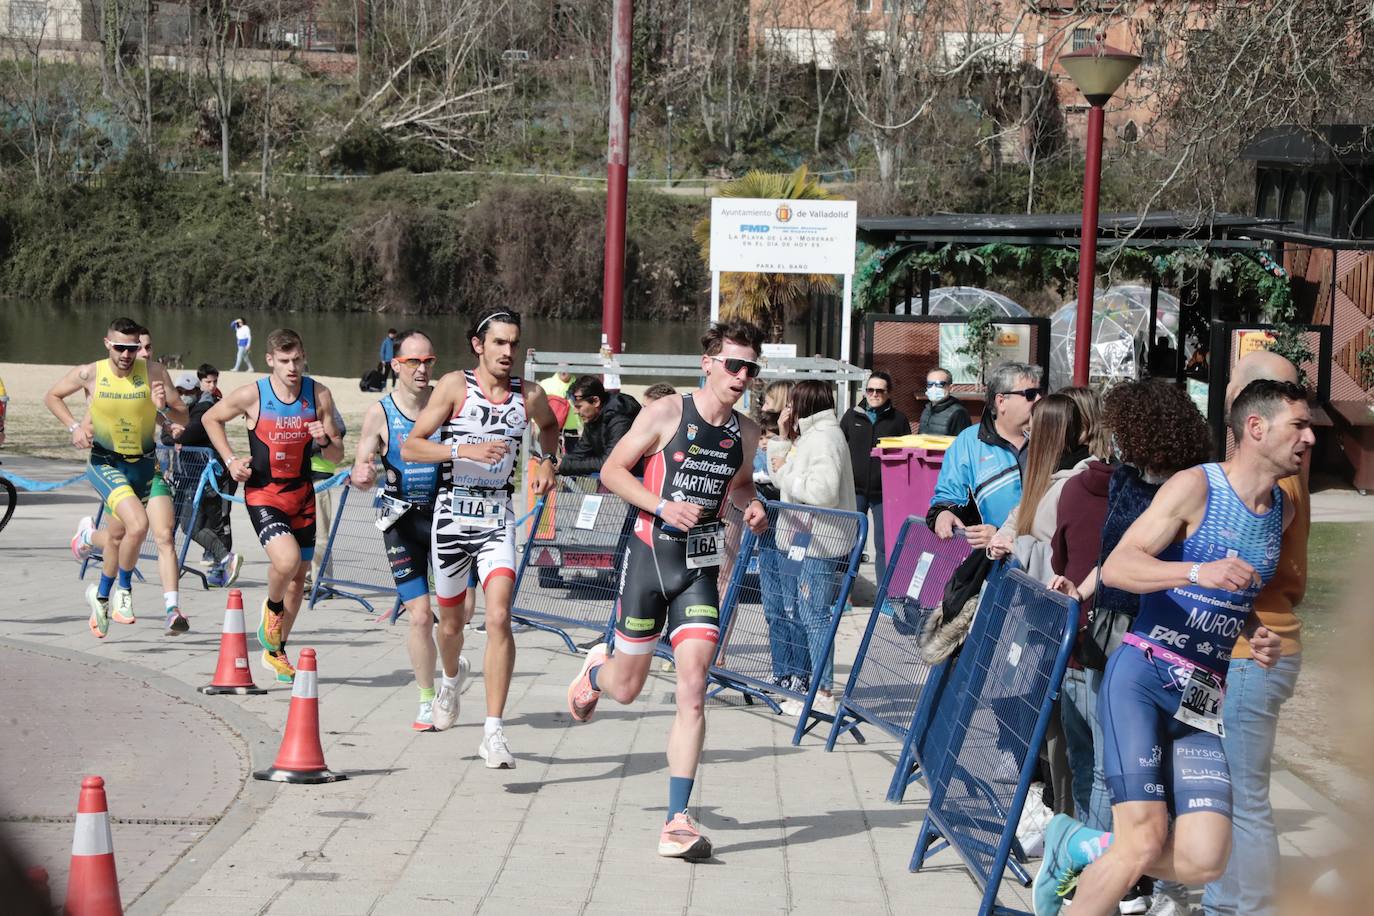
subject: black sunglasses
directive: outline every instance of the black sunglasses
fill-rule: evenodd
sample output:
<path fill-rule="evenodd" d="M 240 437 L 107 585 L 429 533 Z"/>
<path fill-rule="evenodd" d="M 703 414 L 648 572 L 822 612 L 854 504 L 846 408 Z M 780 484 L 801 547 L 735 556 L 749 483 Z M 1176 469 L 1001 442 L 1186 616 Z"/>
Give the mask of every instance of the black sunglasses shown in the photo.
<path fill-rule="evenodd" d="M 1014 395 L 1020 395 L 1028 401 L 1032 402 L 1039 399 L 1042 395 L 1043 391 L 1039 386 L 1029 388 L 1004 392 L 1007 396 Z"/>
<path fill-rule="evenodd" d="M 867 387 L 865 389 L 865 393 L 874 394 L 872 393 L 883 394 L 888 394 L 888 388 L 881 388 Z"/>
<path fill-rule="evenodd" d="M 111 343 L 111 348 L 119 352 L 126 353 L 135 353 L 141 348 L 141 344 L 136 343 L 128 344 Z"/>
<path fill-rule="evenodd" d="M 755 362 L 739 358 L 728 358 L 713 356 L 712 359 L 723 364 L 725 371 L 731 375 L 737 375 L 741 369 L 746 369 L 747 377 L 751 379 L 758 377 L 761 371 L 761 365 Z"/>

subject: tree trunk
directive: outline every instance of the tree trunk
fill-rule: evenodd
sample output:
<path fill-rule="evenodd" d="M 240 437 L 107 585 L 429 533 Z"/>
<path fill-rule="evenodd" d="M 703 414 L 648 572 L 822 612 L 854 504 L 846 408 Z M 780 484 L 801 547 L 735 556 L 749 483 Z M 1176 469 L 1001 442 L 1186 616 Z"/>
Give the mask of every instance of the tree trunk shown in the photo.
<path fill-rule="evenodd" d="M 151 49 L 152 37 L 151 33 L 153 16 L 152 0 L 144 0 L 143 11 L 144 15 L 142 43 L 144 75 L 144 138 L 146 149 L 150 157 L 154 154 L 154 144 L 152 120 L 152 110 L 153 99 L 151 83 Z"/>

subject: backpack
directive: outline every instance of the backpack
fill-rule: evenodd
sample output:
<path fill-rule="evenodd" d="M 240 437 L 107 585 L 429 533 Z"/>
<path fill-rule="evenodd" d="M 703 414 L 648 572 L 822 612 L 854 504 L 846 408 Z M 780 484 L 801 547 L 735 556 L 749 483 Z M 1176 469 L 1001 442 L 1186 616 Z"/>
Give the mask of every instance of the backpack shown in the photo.
<path fill-rule="evenodd" d="M 385 386 L 385 377 L 380 363 L 377 367 L 369 370 L 362 375 L 359 384 L 360 391 L 367 392 L 378 392 L 383 390 Z"/>

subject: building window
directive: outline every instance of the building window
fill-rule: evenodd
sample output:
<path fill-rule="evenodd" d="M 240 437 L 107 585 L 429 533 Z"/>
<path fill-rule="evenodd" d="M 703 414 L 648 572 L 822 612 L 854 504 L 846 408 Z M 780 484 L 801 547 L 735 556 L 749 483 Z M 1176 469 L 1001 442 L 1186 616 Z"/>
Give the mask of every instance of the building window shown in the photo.
<path fill-rule="evenodd" d="M 1290 180 L 1283 208 L 1282 218 L 1291 224 L 1288 228 L 1300 231 L 1304 231 L 1304 220 L 1306 213 L 1306 193 L 1301 178 L 1296 177 Z"/>
<path fill-rule="evenodd" d="M 1148 68 L 1163 66 L 1164 62 L 1164 44 L 1162 34 L 1158 29 L 1150 29 L 1143 33 L 1141 39 L 1141 66 Z"/>
<path fill-rule="evenodd" d="M 1280 196 L 1279 181 L 1277 177 L 1271 174 L 1265 176 L 1262 183 L 1256 215 L 1261 218 L 1277 218 L 1279 211 L 1279 200 Z"/>
<path fill-rule="evenodd" d="M 9 4 L 9 28 L 12 35 L 27 37 L 41 37 L 45 29 L 47 14 L 46 0 L 12 0 Z"/>
<path fill-rule="evenodd" d="M 1092 30 L 1085 28 L 1074 28 L 1072 35 L 1072 51 L 1080 51 L 1094 44 Z"/>
<path fill-rule="evenodd" d="M 855 0 L 855 11 L 859 13 L 870 13 L 872 10 L 872 0 Z"/>
<path fill-rule="evenodd" d="M 1326 180 L 1317 180 L 1312 197 L 1312 205 L 1308 228 L 1309 234 L 1331 237 L 1333 228 L 1334 196 Z"/>

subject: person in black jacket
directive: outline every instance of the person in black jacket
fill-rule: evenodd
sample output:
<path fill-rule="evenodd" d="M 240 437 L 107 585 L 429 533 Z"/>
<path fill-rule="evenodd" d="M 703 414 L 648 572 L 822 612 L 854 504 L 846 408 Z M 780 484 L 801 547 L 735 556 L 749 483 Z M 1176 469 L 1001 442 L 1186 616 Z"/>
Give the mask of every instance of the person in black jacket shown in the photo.
<path fill-rule="evenodd" d="M 928 402 L 919 420 L 918 429 L 921 434 L 955 436 L 964 429 L 972 425 L 970 414 L 967 409 L 952 393 L 952 374 L 946 369 L 938 367 L 927 373 L 926 391 Z"/>
<path fill-rule="evenodd" d="M 199 510 L 191 525 L 191 538 L 203 548 L 211 566 L 207 579 L 210 586 L 226 587 L 236 580 L 243 562 L 242 555 L 232 552 L 232 533 L 230 521 L 230 503 L 207 490 L 202 496 Z M 199 385 L 197 399 L 189 408 L 189 421 L 178 437 L 177 444 L 185 447 L 212 448 L 203 425 L 203 417 L 222 396 L 217 387 L 219 370 L 211 364 L 201 364 L 196 373 Z M 222 467 L 217 480 L 223 492 L 232 494 L 238 485 Z M 193 487 L 196 481 L 187 481 Z"/>
<path fill-rule="evenodd" d="M 559 474 L 565 476 L 585 476 L 599 473 L 603 463 L 614 447 L 630 428 L 641 407 L 634 398 L 619 392 L 608 396 L 601 380 L 597 376 L 587 375 L 578 378 L 569 391 L 573 407 L 582 421 L 582 432 L 576 443 L 559 464 Z"/>
<path fill-rule="evenodd" d="M 841 423 L 843 433 L 849 445 L 858 512 L 871 512 L 876 581 L 881 583 L 886 567 L 886 547 L 882 501 L 881 465 L 878 459 L 871 456 L 871 452 L 881 438 L 907 435 L 912 431 L 908 418 L 892 406 L 892 378 L 887 372 L 874 371 L 866 382 L 864 402 L 846 412 Z"/>

